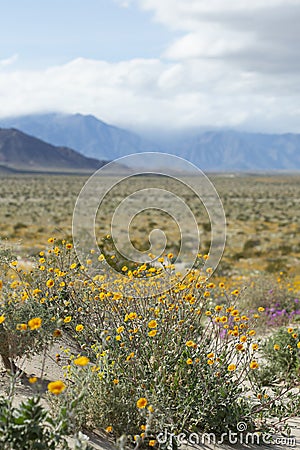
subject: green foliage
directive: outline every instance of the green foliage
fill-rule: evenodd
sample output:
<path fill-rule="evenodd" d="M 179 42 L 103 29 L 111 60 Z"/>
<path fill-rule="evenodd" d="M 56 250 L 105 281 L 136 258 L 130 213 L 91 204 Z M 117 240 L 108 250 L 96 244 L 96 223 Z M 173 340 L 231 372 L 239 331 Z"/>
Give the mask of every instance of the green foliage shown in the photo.
<path fill-rule="evenodd" d="M 299 342 L 298 338 L 300 330 L 289 328 L 281 328 L 275 331 L 263 344 L 261 348 L 261 351 L 263 363 L 258 374 L 261 381 L 264 385 L 269 385 L 273 382 L 282 382 L 287 380 L 291 383 L 296 383 L 299 378 L 300 370 L 300 349 L 298 343 Z"/>
<path fill-rule="evenodd" d="M 148 264 L 130 268 L 121 267 L 119 276 L 111 280 L 107 267 L 92 249 L 86 260 L 86 267 L 79 264 L 71 244 L 50 239 L 50 247 L 24 268 L 7 254 L 3 255 L 0 312 L 2 327 L 10 343 L 14 341 L 27 343 L 17 352 L 9 345 L 10 357 L 22 353 L 26 356 L 49 346 L 61 335 L 65 344 L 72 343 L 73 352 L 67 349 L 61 350 L 61 359 L 69 385 L 62 395 L 51 396 L 54 422 L 46 412 L 33 403 L 28 406 L 34 416 L 24 433 L 54 433 L 57 427 L 64 434 L 63 421 L 72 414 L 72 421 L 78 429 L 85 427 L 106 430 L 116 438 L 125 435 L 132 444 L 136 438 L 146 443 L 163 430 L 170 433 L 213 432 L 218 435 L 231 430 L 235 433 L 238 422 L 247 422 L 247 430 L 260 430 L 268 425 L 269 417 L 288 417 L 290 403 L 298 409 L 297 394 L 290 391 L 294 381 L 292 376 L 278 379 L 281 368 L 288 368 L 295 376 L 299 366 L 298 337 L 290 333 L 277 337 L 284 352 L 271 358 L 277 377 L 264 378 L 263 371 L 269 362 L 272 341 L 263 345 L 261 353 L 257 330 L 266 310 L 263 295 L 255 299 L 249 312 L 249 301 L 242 307 L 238 289 L 226 292 L 223 282 L 218 287 L 197 267 L 184 276 L 176 274 L 172 262 L 173 254 L 166 255 L 155 267 Z M 90 277 L 88 267 L 97 263 L 97 275 Z M 41 319 L 38 328 L 32 328 L 30 324 L 32 318 Z M 45 426 L 42 431 L 35 424 L 36 416 Z M 283 380 L 284 390 L 278 391 L 276 382 Z M 23 410 L 19 414 L 13 409 L 12 416 L 27 416 Z M 165 290 L 166 273 L 171 281 Z M 0 343 L 0 353 L 5 350 L 2 339 Z M 144 407 L 139 406 L 140 398 L 145 402 Z M 86 358 L 80 360 L 78 353 Z"/>
<path fill-rule="evenodd" d="M 293 281 L 286 277 L 280 271 L 280 275 L 276 277 L 262 274 L 250 280 L 247 288 L 243 293 L 241 300 L 242 307 L 251 311 L 255 311 L 260 306 L 266 308 L 262 314 L 263 319 L 258 325 L 261 330 L 265 331 L 272 327 L 276 328 L 296 321 L 299 316 L 300 309 L 299 296 L 299 287 L 298 283 Z"/>
<path fill-rule="evenodd" d="M 66 436 L 70 435 L 70 422 L 69 413 L 66 408 L 60 408 L 56 413 L 55 418 L 51 416 L 47 410 L 41 405 L 39 396 L 26 398 L 18 407 L 14 407 L 12 403 L 12 398 L 8 398 L 0 397 L 0 441 L 2 450 L 58 450 L 56 449 L 67 450 L 70 448 L 66 439 Z M 91 449 L 91 447 L 86 445 L 78 440 L 76 449 Z"/>

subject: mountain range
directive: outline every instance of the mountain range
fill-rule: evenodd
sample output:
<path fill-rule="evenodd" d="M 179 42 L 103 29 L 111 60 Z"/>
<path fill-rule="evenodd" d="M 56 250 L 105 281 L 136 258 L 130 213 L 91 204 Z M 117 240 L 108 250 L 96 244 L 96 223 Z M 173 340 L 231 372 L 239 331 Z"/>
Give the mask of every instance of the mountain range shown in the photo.
<path fill-rule="evenodd" d="M 10 118 L 0 120 L 0 126 L 6 128 L 13 127 L 55 146 L 72 148 L 88 158 L 95 158 L 99 160 L 112 160 L 128 154 L 148 151 L 172 153 L 190 161 L 205 171 L 263 171 L 280 170 L 295 171 L 300 170 L 300 135 L 291 133 L 283 134 L 274 134 L 252 133 L 228 130 L 216 130 L 177 134 L 175 137 L 171 135 L 163 138 L 159 134 L 154 134 L 149 138 L 108 124 L 90 115 L 85 116 L 80 114 L 68 115 L 54 113 L 50 114 L 33 115 Z"/>
<path fill-rule="evenodd" d="M 43 141 L 32 136 L 26 134 L 16 129 L 0 129 L 0 165 L 1 173 L 12 173 L 20 171 L 24 172 L 35 172 L 40 171 L 55 172 L 59 171 L 90 172 L 95 170 L 104 165 L 103 161 L 87 157 L 67 147 L 57 147 Z"/>
<path fill-rule="evenodd" d="M 131 132 L 108 124 L 90 115 L 85 116 L 80 114 L 69 115 L 57 114 L 49 114 L 25 116 L 5 119 L 0 119 L 0 126 L 7 128 L 15 128 L 57 146 L 65 146 L 76 150 L 87 156 L 103 160 L 110 160 L 118 158 L 128 154 L 135 153 L 142 151 L 157 151 L 158 149 L 156 145 Z"/>

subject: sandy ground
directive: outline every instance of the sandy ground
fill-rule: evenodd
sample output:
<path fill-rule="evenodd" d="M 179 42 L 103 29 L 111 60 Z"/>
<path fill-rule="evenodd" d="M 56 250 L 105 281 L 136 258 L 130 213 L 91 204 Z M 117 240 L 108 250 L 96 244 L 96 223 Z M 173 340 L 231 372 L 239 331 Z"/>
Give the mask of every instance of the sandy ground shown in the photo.
<path fill-rule="evenodd" d="M 55 361 L 55 355 L 59 350 L 59 348 L 53 348 L 47 357 L 43 368 L 42 369 L 41 356 L 34 356 L 31 360 L 21 361 L 17 361 L 17 365 L 26 372 L 27 377 L 23 377 L 16 383 L 15 396 L 15 401 L 16 405 L 33 394 L 34 390 L 37 389 L 37 385 L 31 385 L 26 378 L 34 375 L 40 378 L 43 369 L 43 381 L 39 386 L 42 391 L 46 391 L 48 382 L 59 379 L 63 379 L 63 374 L 61 369 Z M 182 444 L 181 448 L 188 450 L 194 447 L 205 450 L 250 450 L 254 449 L 269 450 L 275 450 L 300 449 L 300 418 L 291 419 L 289 423 L 291 430 L 291 435 L 288 440 L 282 436 L 275 436 L 275 439 L 280 439 L 276 442 L 266 446 L 263 441 L 259 446 L 256 440 L 254 444 L 251 443 L 251 436 L 248 437 L 248 444 L 234 443 L 231 445 L 220 444 L 217 440 L 215 444 L 211 438 L 210 444 L 208 438 L 203 441 L 198 441 L 198 445 L 188 445 Z M 110 442 L 105 434 L 86 432 L 84 433 L 90 438 L 90 443 L 95 449 L 112 450 L 116 448 L 114 444 Z M 0 394 L 4 393 L 9 384 L 9 378 L 4 369 L 0 363 Z M 70 447 L 74 449 L 74 441 L 70 439 Z M 47 406 L 46 400 L 43 400 L 44 405 Z M 194 443 L 197 438 L 194 437 Z M 233 435 L 232 439 L 236 438 Z"/>

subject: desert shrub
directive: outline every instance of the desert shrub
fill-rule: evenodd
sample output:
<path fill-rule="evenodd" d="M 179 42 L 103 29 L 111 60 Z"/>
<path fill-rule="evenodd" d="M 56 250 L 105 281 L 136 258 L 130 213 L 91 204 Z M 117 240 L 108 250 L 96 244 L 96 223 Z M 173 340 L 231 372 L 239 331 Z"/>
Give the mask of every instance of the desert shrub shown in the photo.
<path fill-rule="evenodd" d="M 29 227 L 25 224 L 21 222 L 17 222 L 14 226 L 14 231 L 17 232 L 18 232 L 18 230 Z"/>
<path fill-rule="evenodd" d="M 44 408 L 40 404 L 40 399 L 36 397 L 29 398 L 22 402 L 18 407 L 14 407 L 10 399 L 0 397 L 0 440 L 2 450 L 16 450 L 51 449 L 55 450 L 60 445 L 62 449 L 68 449 L 67 441 L 62 436 L 65 432 L 67 425 L 66 420 L 55 423 Z"/>
<path fill-rule="evenodd" d="M 255 311 L 257 307 L 261 305 L 265 307 L 263 314 L 264 320 L 260 322 L 261 326 L 266 328 L 275 327 L 279 327 L 299 320 L 300 314 L 299 288 L 297 284 L 285 277 L 281 274 L 275 278 L 271 276 L 261 275 L 249 281 L 249 285 L 243 293 L 241 300 L 243 307 L 251 312 Z"/>
<path fill-rule="evenodd" d="M 18 267 L 18 262 L 7 252 L 4 257 L 2 253 L 1 268 L 2 278 L 0 284 L 0 353 L 7 370 L 13 366 L 12 360 L 18 357 L 25 357 L 39 352 L 47 347 L 49 347 L 55 338 L 55 331 L 57 327 L 57 322 L 54 317 L 52 308 L 47 308 L 46 298 L 49 292 L 46 283 L 41 290 L 41 278 L 37 270 L 33 272 L 32 268 L 23 270 Z"/>
<path fill-rule="evenodd" d="M 243 247 L 244 250 L 252 249 L 260 245 L 261 243 L 262 242 L 258 239 L 250 239 L 246 241 Z"/>
<path fill-rule="evenodd" d="M 267 261 L 268 263 L 265 269 L 265 271 L 269 273 L 274 274 L 278 273 L 282 268 L 282 267 L 286 266 L 286 260 L 282 257 L 280 258 L 276 258 L 268 259 Z"/>
<path fill-rule="evenodd" d="M 300 330 L 289 327 L 287 328 L 281 328 L 265 340 L 261 346 L 261 354 L 263 362 L 258 373 L 257 373 L 264 385 L 269 385 L 273 382 L 281 382 L 288 380 L 292 383 L 297 383 L 300 373 L 300 353 L 299 334 Z"/>
<path fill-rule="evenodd" d="M 145 441 L 152 440 L 162 429 L 174 434 L 184 431 L 213 432 L 217 434 L 236 429 L 238 422 L 246 422 L 248 430 L 265 426 L 267 417 L 276 416 L 282 418 L 286 413 L 285 402 L 293 386 L 292 379 L 279 394 L 277 387 L 269 392 L 268 401 L 257 395 L 264 389 L 260 379 L 254 376 L 259 367 L 259 347 L 255 327 L 265 309 L 261 306 L 258 311 L 250 316 L 244 314 L 237 308 L 238 290 L 222 296 L 224 303 L 216 305 L 212 298 L 212 291 L 216 288 L 213 283 L 208 283 L 191 274 L 185 285 L 179 284 L 175 289 L 159 297 L 148 297 L 144 299 L 119 299 L 113 302 L 103 299 L 101 304 L 108 313 L 102 331 L 102 340 L 84 348 L 82 356 L 71 356 L 71 363 L 66 367 L 67 377 L 71 379 L 76 387 L 71 391 L 71 395 L 84 389 L 86 394 L 81 406 L 80 424 L 109 430 L 117 437 L 123 434 L 136 439 L 140 435 Z M 289 359 L 290 353 L 284 356 Z"/>
<path fill-rule="evenodd" d="M 72 404 L 67 408 L 64 407 L 58 408 L 53 416 L 49 412 L 45 407 L 41 405 L 41 397 L 38 395 L 30 397 L 23 401 L 16 407 L 13 403 L 13 394 L 6 397 L 0 395 L 0 442 L 2 450 L 57 450 L 58 448 L 62 450 L 69 450 L 70 448 L 66 438 L 74 434 L 71 420 L 72 414 Z M 75 437 L 75 450 L 88 450 L 93 448 L 88 443 L 85 435 L 78 433 Z"/>
<path fill-rule="evenodd" d="M 267 403 L 261 393 L 264 389 L 261 379 L 255 375 L 260 367 L 259 354 L 260 345 L 256 331 L 266 311 L 265 298 L 261 295 L 261 307 L 256 296 L 249 312 L 249 304 L 236 288 L 226 292 L 224 282 L 217 286 L 207 278 L 211 270 L 204 273 L 196 267 L 184 276 L 175 272 L 171 253 L 158 261 L 160 265 L 120 266 L 120 276 L 112 278 L 102 262 L 106 256 L 99 256 L 92 250 L 84 265 L 79 263 L 71 244 L 64 241 L 58 243 L 49 238 L 49 248 L 24 268 L 8 255 L 3 256 L 3 269 L 0 315 L 4 331 L 18 337 L 28 335 L 34 352 L 49 345 L 56 339 L 65 336 L 72 340 L 77 349 L 73 353 L 68 349 L 61 350 L 61 357 L 69 384 L 63 395 L 52 401 L 54 410 L 67 409 L 80 397 L 80 406 L 72 417 L 77 427 L 101 428 L 116 437 L 127 436 L 131 444 L 136 440 L 155 445 L 155 435 L 165 430 L 170 433 L 207 431 L 221 434 L 230 430 L 236 431 L 238 422 L 246 422 L 248 430 L 261 429 L 268 425 L 268 418 L 275 415 L 280 418 L 287 418 L 286 398 L 292 391 L 292 379 L 285 379 L 285 390 L 279 393 L 272 384 Z M 91 277 L 88 267 L 97 261 L 98 273 Z M 297 349 L 299 340 L 295 338 Z M 19 326 L 21 319 L 24 327 Z"/>

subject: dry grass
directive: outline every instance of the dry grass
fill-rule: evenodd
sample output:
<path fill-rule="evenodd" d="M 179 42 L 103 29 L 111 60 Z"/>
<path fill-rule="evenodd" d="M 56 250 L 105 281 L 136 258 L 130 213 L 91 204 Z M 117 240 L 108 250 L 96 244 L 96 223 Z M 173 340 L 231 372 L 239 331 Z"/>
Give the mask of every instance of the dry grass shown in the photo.
<path fill-rule="evenodd" d="M 300 210 L 299 206 L 300 192 L 300 176 L 236 176 L 210 176 L 223 202 L 227 220 L 227 243 L 224 256 L 219 269 L 219 275 L 248 275 L 263 270 L 276 273 L 282 271 L 292 276 L 297 274 L 297 262 L 300 256 Z M 73 176 L 37 176 L 33 178 L 26 176 L 3 176 L 0 181 L 0 236 L 15 245 L 15 251 L 21 255 L 36 254 L 42 247 L 49 236 L 54 234 L 58 238 L 71 238 L 72 230 L 72 215 L 76 199 L 87 178 L 83 176 Z M 185 200 L 192 209 L 200 229 L 203 254 L 208 250 L 210 241 L 209 217 L 203 207 L 190 192 L 161 177 L 138 177 L 134 180 L 115 188 L 106 198 L 98 215 L 97 228 L 100 237 L 110 232 L 110 221 L 116 205 L 123 196 L 145 187 L 158 187 L 169 189 Z M 168 248 L 174 250 L 178 247 L 178 230 L 167 215 L 152 210 L 138 215 L 132 223 L 130 230 L 133 243 L 142 250 L 151 229 L 160 227 L 169 229 Z"/>

